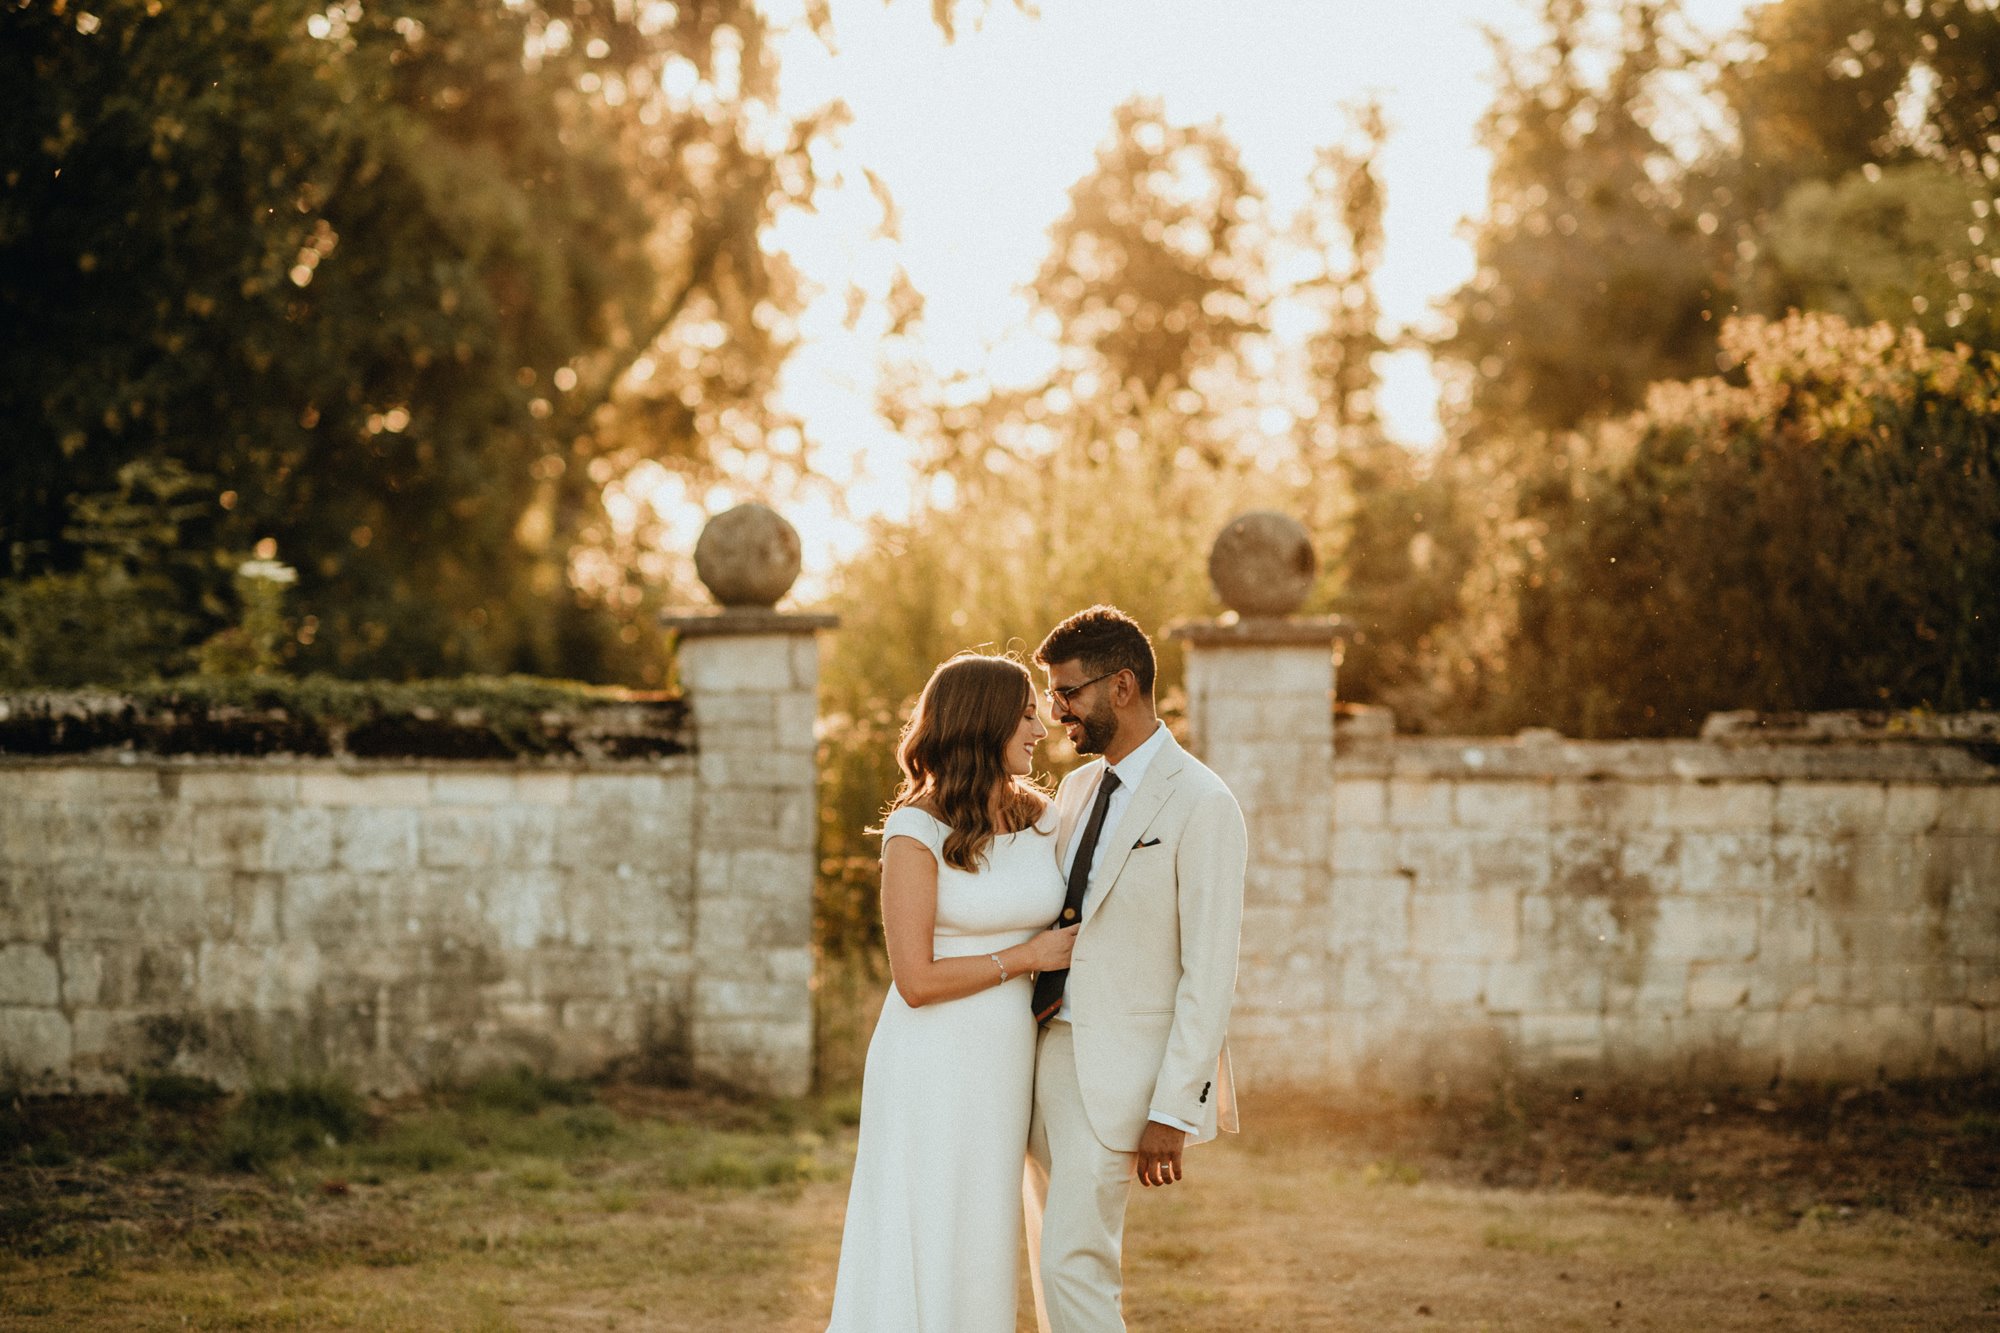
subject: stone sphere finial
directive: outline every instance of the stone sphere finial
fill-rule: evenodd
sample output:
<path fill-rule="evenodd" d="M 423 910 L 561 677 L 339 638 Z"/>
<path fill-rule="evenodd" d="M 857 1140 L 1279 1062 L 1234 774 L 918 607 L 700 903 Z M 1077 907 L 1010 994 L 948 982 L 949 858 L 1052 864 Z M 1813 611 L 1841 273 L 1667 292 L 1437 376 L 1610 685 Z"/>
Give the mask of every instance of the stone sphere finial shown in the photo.
<path fill-rule="evenodd" d="M 1309 594 L 1316 574 L 1316 557 L 1305 527 L 1291 516 L 1271 511 L 1255 511 L 1235 517 L 1216 537 L 1209 559 L 1209 575 L 1219 597 L 1229 608 L 1246 617 L 1281 617 L 1295 612 Z"/>
<path fill-rule="evenodd" d="M 693 554 L 698 575 L 716 601 L 725 608 L 771 608 L 788 592 L 801 569 L 801 544 L 794 526 L 774 510 L 761 504 L 745 503 L 715 516 L 705 525 Z"/>

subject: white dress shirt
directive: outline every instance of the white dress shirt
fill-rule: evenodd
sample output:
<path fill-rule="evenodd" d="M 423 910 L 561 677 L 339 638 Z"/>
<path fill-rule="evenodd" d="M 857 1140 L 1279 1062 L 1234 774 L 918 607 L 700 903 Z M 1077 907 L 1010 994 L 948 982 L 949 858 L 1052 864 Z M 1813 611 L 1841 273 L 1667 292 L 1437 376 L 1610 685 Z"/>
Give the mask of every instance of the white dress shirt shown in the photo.
<path fill-rule="evenodd" d="M 1143 780 L 1152 761 L 1162 747 L 1168 733 L 1165 725 L 1156 722 L 1154 732 L 1116 765 L 1107 765 L 1106 771 L 1117 774 L 1121 784 L 1109 796 L 1105 820 L 1094 853 L 1084 899 L 1084 916 L 1088 916 L 1088 906 L 1100 889 L 1095 875 L 1111 848 L 1122 816 Z M 1197 1127 L 1165 1114 L 1154 1112 L 1148 1118 L 1190 1134 L 1197 1133 Z M 1066 883 L 1082 840 L 1082 825 L 1078 825 L 1077 835 L 1065 853 L 1063 868 Z M 1066 989 L 1057 1017 L 1059 1021 L 1072 1021 L 1071 1000 Z"/>

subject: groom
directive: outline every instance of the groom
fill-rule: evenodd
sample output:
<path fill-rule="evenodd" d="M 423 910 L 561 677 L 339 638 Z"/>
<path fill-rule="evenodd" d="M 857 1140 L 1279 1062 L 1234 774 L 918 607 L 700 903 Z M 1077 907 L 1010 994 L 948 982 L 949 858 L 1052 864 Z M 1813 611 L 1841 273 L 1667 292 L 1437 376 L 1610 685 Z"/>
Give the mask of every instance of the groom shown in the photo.
<path fill-rule="evenodd" d="M 1037 650 L 1053 712 L 1080 754 L 1103 756 L 1068 775 L 1058 791 L 1058 855 L 1069 888 L 1060 925 L 1081 924 L 1069 970 L 1040 974 L 1033 997 L 1040 1030 L 1025 1193 L 1032 1284 L 1042 1333 L 1121 1331 L 1121 1245 L 1130 1181 L 1164 1187 L 1181 1179 L 1183 1146 L 1238 1129 L 1225 1042 L 1236 971 L 1247 845 L 1240 809 L 1221 779 L 1177 745 L 1154 711 L 1154 650 L 1140 626 L 1115 608 L 1096 605 L 1056 626 Z"/>

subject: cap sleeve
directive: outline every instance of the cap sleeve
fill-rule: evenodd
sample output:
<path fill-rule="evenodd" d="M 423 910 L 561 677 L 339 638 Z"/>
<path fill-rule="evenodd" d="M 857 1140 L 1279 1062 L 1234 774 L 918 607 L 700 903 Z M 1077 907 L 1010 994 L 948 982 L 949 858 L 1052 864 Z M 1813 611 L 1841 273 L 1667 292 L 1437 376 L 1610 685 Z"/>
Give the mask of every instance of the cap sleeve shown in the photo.
<path fill-rule="evenodd" d="M 882 836 L 885 848 L 888 841 L 895 837 L 907 837 L 919 842 L 941 861 L 943 845 L 949 828 L 924 811 L 912 806 L 906 806 L 893 811 L 884 822 Z"/>

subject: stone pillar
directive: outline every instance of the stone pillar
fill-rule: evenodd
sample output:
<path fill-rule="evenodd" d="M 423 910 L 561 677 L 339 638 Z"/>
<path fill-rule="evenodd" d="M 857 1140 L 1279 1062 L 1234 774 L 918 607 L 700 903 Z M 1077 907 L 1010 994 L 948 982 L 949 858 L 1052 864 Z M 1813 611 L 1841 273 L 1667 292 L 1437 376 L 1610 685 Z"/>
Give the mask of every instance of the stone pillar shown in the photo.
<path fill-rule="evenodd" d="M 1259 514 L 1237 519 L 1218 537 L 1210 574 L 1232 612 L 1217 620 L 1183 623 L 1168 632 L 1185 645 L 1188 728 L 1193 750 L 1229 785 L 1244 812 L 1250 841 L 1240 968 L 1231 1036 L 1239 1078 L 1249 1082 L 1306 1081 L 1323 1075 L 1328 1061 L 1333 978 L 1328 915 L 1332 882 L 1333 721 L 1337 620 L 1291 615 L 1310 585 L 1314 559 L 1302 527 L 1281 515 Z"/>
<path fill-rule="evenodd" d="M 679 634 L 678 671 L 693 721 L 697 751 L 696 860 L 693 944 L 696 977 L 689 1018 L 690 1053 L 696 1075 L 756 1092 L 795 1097 L 809 1091 L 812 1074 L 812 922 L 816 859 L 816 795 L 817 631 L 835 627 L 835 617 L 772 611 L 798 570 L 798 538 L 780 516 L 758 506 L 743 506 L 711 521 L 697 550 L 697 569 L 724 606 L 719 612 L 671 616 L 664 623 Z"/>

